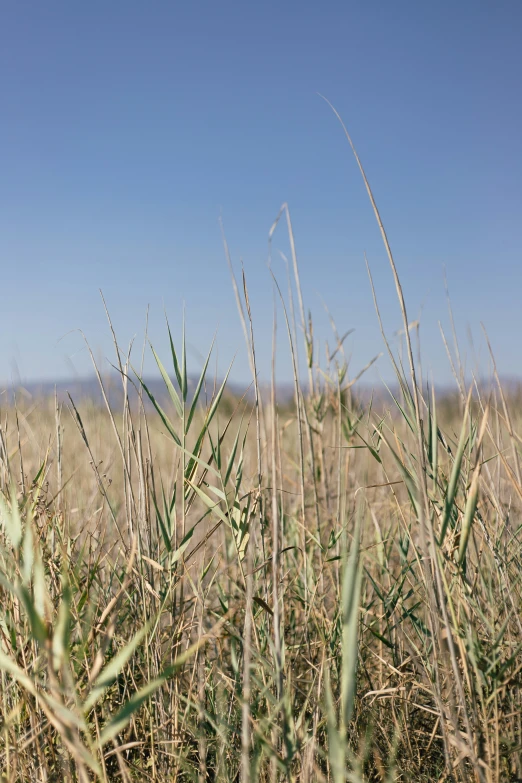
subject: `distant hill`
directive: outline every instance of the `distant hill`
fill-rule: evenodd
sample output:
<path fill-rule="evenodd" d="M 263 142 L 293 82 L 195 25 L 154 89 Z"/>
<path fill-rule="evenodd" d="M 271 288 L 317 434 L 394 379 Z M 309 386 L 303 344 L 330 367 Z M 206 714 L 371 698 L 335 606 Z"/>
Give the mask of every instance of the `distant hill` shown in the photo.
<path fill-rule="evenodd" d="M 55 394 L 59 402 L 67 402 L 71 396 L 75 404 L 88 401 L 96 405 L 104 405 L 103 395 L 98 379 L 94 376 L 53 382 L 49 381 L 37 381 L 15 385 L 0 387 L 0 404 L 7 401 L 14 402 L 15 398 L 38 399 L 54 398 Z M 123 405 L 123 389 L 122 380 L 118 372 L 102 375 L 103 386 L 111 407 L 116 410 Z M 143 378 L 145 385 L 161 406 L 170 398 L 164 382 L 160 376 Z M 253 402 L 254 396 L 253 385 L 242 385 L 228 381 L 225 393 L 236 398 L 245 396 Z M 289 402 L 293 397 L 293 385 L 283 384 L 278 387 L 278 398 L 280 402 Z M 222 378 L 215 381 L 209 377 L 202 393 L 202 399 L 211 399 L 214 390 L 219 388 Z M 128 391 L 131 404 L 137 404 L 139 383 L 134 379 L 135 386 L 129 380 Z M 194 390 L 199 379 L 194 377 L 188 377 L 189 393 Z M 143 398 L 146 409 L 150 409 L 152 405 L 144 390 Z M 171 379 L 175 388 L 179 391 L 177 381 Z M 263 391 L 264 396 L 270 391 L 265 387 Z"/>
<path fill-rule="evenodd" d="M 0 405 L 19 399 L 43 399 L 54 398 L 55 394 L 60 402 L 68 402 L 70 396 L 76 404 L 88 401 L 95 405 L 104 405 L 103 395 L 98 381 L 95 376 L 58 381 L 54 383 L 50 381 L 35 381 L 27 383 L 0 387 Z M 103 385 L 111 406 L 115 411 L 121 408 L 123 401 L 123 390 L 121 377 L 116 371 L 102 376 Z M 160 405 L 168 404 L 169 396 L 162 378 L 158 376 L 144 378 L 144 383 Z M 373 396 L 374 401 L 389 399 L 389 393 L 383 383 L 375 389 L 360 382 L 357 387 L 357 397 L 363 402 Z M 226 388 L 226 396 L 239 398 L 245 395 L 248 400 L 254 401 L 254 390 L 252 385 L 229 382 Z M 522 380 L 512 376 L 501 379 L 504 391 L 511 398 L 522 398 Z M 283 405 L 291 402 L 294 397 L 294 384 L 278 384 L 277 393 L 278 402 Z M 439 399 L 459 396 L 455 383 L 436 387 L 436 394 Z M 135 386 L 129 380 L 129 398 L 133 406 L 138 404 L 138 382 L 134 378 Z M 210 400 L 215 388 L 219 388 L 222 378 L 215 381 L 209 377 L 206 386 L 206 398 Z M 496 388 L 496 384 L 490 379 L 484 379 L 481 384 L 483 391 Z M 270 385 L 262 384 L 261 393 L 264 399 L 268 399 L 270 394 Z M 194 390 L 198 380 L 194 377 L 188 377 L 189 389 Z M 143 391 L 144 406 L 148 411 L 153 405 Z M 398 390 L 396 384 L 390 384 L 389 389 L 395 395 Z M 178 388 L 176 380 L 171 379 L 175 388 Z M 303 384 L 304 391 L 308 388 L 306 380 Z M 205 400 L 205 387 L 202 399 Z"/>

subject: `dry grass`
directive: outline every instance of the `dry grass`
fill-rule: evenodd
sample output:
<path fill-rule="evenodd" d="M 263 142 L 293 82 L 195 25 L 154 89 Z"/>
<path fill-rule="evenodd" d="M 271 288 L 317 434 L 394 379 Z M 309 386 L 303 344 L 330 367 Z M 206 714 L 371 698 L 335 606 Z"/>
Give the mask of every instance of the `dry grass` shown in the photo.
<path fill-rule="evenodd" d="M 2 505 L 0 659 L 2 682 L 1 767 L 6 781 L 51 780 L 238 780 L 243 756 L 243 780 L 447 780 L 508 781 L 520 777 L 521 722 L 520 496 L 515 457 L 518 453 L 517 419 L 508 426 L 502 402 L 493 394 L 486 402 L 478 393 L 465 411 L 454 405 L 437 423 L 433 400 L 423 398 L 422 435 L 425 465 L 419 468 L 414 405 L 405 385 L 392 405 L 359 407 L 349 388 L 341 351 L 321 374 L 314 372 L 314 392 L 305 397 L 298 385 L 299 405 L 280 411 L 274 398 L 259 409 L 260 469 L 253 403 L 198 406 L 189 424 L 192 400 L 180 398 L 166 412 L 145 414 L 122 404 L 115 414 L 88 404 L 55 406 L 54 400 L 24 401 L 3 411 L 1 456 Z M 421 482 L 425 484 L 428 504 L 423 512 Z M 423 536 L 423 518 L 433 533 Z"/>

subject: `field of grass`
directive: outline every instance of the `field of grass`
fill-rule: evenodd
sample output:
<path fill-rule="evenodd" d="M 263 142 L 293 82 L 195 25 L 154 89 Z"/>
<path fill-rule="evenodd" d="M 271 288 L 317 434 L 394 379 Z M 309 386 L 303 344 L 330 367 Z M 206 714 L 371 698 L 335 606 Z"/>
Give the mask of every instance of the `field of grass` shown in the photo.
<path fill-rule="evenodd" d="M 271 782 L 453 781 L 491 783 L 522 780 L 522 496 L 520 408 L 504 396 L 499 382 L 484 392 L 476 382 L 465 382 L 454 355 L 457 398 L 443 405 L 422 385 L 409 340 L 408 322 L 398 277 L 396 283 L 405 326 L 406 369 L 389 350 L 397 375 L 396 387 L 362 403 L 337 334 L 323 367 L 316 366 L 312 324 L 305 316 L 294 257 L 296 296 L 278 327 L 288 332 L 295 379 L 294 404 L 278 405 L 276 377 L 269 392 L 234 398 L 213 382 L 204 366 L 200 385 L 187 381 L 184 343 L 156 361 L 165 383 L 165 397 L 157 401 L 114 341 L 121 378 L 121 403 L 115 407 L 23 399 L 2 406 L 0 425 L 0 772 L 3 783 L 38 781 L 214 781 Z M 253 373 L 256 379 L 255 333 L 245 281 L 238 282 L 236 292 Z M 298 368 L 298 342 L 304 338 L 306 366 Z"/>

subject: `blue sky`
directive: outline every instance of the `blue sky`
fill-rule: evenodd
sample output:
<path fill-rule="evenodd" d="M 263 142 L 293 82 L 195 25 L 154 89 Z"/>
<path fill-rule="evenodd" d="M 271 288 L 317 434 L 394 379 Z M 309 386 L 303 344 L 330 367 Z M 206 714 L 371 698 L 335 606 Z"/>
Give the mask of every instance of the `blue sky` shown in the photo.
<path fill-rule="evenodd" d="M 161 354 L 167 353 L 163 307 L 178 334 L 185 302 L 191 365 L 196 368 L 216 329 L 220 374 L 236 353 L 233 378 L 247 381 L 248 366 L 220 236 L 219 218 L 222 214 L 235 266 L 243 260 L 250 289 L 261 371 L 268 375 L 273 305 L 272 285 L 266 266 L 268 232 L 282 202 L 289 202 L 295 231 L 305 300 L 315 317 L 319 341 L 329 337 L 323 298 L 341 330 L 356 329 L 349 341 L 354 373 L 382 348 L 364 263 L 365 251 L 372 268 L 385 324 L 391 336 L 401 325 L 389 267 L 362 181 L 338 123 L 317 92 L 327 95 L 343 116 L 365 166 L 394 251 L 412 320 L 420 314 L 425 369 L 446 382 L 450 376 L 437 324 L 449 326 L 442 279 L 445 264 L 463 353 L 471 369 L 478 354 L 484 372 L 488 365 L 479 325 L 486 323 L 502 374 L 520 373 L 522 253 L 522 104 L 520 100 L 522 7 L 518 0 L 441 2 L 188 2 L 15 2 L 1 8 L 0 85 L 2 120 L 0 127 L 0 257 L 3 327 L 0 333 L 0 379 L 50 379 L 89 374 L 89 359 L 77 330 L 82 328 L 101 362 L 113 354 L 98 290 L 103 290 L 122 344 L 142 339 L 146 307 L 150 305 L 150 335 Z M 281 313 L 278 373 L 282 381 L 291 377 Z M 276 232 L 273 249 L 289 250 L 283 227 Z M 284 265 L 275 259 L 276 275 L 285 283 Z M 383 377 L 390 377 L 384 358 L 379 366 Z"/>

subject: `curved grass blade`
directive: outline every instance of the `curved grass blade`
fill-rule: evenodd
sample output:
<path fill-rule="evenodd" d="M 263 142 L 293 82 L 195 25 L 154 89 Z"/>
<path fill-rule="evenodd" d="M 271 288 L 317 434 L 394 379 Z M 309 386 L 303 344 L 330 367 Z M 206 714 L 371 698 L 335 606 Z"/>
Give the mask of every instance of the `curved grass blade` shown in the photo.
<path fill-rule="evenodd" d="M 131 641 L 113 657 L 100 673 L 95 682 L 89 696 L 84 703 L 83 708 L 85 713 L 89 712 L 104 693 L 116 679 L 127 662 L 146 635 L 150 628 L 151 624 L 150 622 L 137 632 Z"/>
<path fill-rule="evenodd" d="M 154 679 L 133 695 L 103 729 L 99 742 L 101 746 L 113 739 L 125 728 L 132 716 L 154 692 L 158 690 L 169 679 L 208 641 L 215 636 L 218 630 L 228 618 L 225 614 L 215 625 L 212 629 L 177 657 L 173 664 L 167 667 L 160 676 Z"/>
<path fill-rule="evenodd" d="M 469 392 L 461 432 L 450 478 L 447 489 L 444 506 L 444 510 L 439 539 L 439 545 L 442 546 L 450 519 L 454 509 L 454 502 L 457 491 L 461 470 L 464 453 L 469 439 L 467 430 L 470 400 L 471 400 L 471 391 Z"/>
<path fill-rule="evenodd" d="M 172 425 L 169 419 L 142 378 L 134 371 L 140 384 L 145 391 L 151 402 L 158 413 L 163 423 L 171 436 L 177 445 L 181 447 L 181 442 Z"/>
<path fill-rule="evenodd" d="M 215 338 L 214 338 L 203 366 L 195 391 L 193 397 L 193 399 L 185 427 L 185 434 L 187 434 L 190 428 L 194 414 L 196 410 L 199 397 L 206 375 L 212 351 L 214 346 Z"/>

